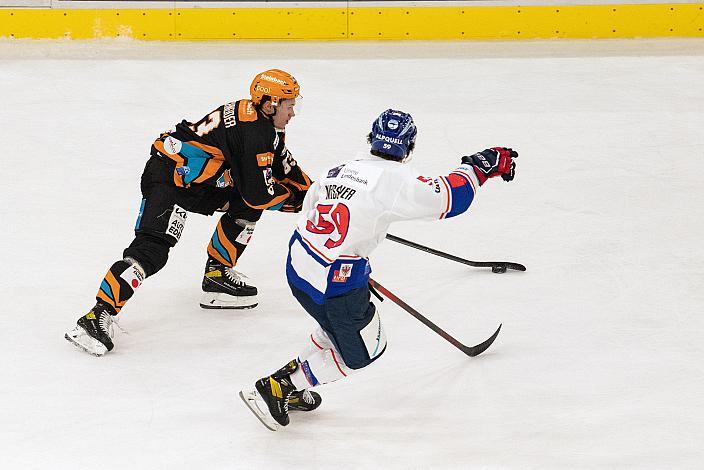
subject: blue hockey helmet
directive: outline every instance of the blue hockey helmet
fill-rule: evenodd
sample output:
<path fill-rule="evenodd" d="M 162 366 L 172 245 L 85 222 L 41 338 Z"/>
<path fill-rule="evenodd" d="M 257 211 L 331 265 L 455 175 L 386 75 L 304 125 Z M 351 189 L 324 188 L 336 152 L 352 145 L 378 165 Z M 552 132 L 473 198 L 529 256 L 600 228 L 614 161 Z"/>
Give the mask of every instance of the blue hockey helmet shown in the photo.
<path fill-rule="evenodd" d="M 404 161 L 413 149 L 416 137 L 417 131 L 411 115 L 398 110 L 388 109 L 381 114 L 372 124 L 372 130 L 369 136 L 369 141 L 371 145 L 371 152 L 376 155 L 389 159 L 397 161 Z"/>

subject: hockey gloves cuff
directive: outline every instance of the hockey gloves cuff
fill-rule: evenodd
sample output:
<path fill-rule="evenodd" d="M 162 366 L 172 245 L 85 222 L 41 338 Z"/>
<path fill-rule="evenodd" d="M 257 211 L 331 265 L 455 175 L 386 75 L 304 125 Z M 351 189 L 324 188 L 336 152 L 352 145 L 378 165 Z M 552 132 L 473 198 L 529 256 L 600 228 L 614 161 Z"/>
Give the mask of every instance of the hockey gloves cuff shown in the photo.
<path fill-rule="evenodd" d="M 472 165 L 475 173 L 479 181 L 480 187 L 488 179 L 493 177 L 500 176 L 506 181 L 512 181 L 515 175 L 515 163 L 513 160 L 518 157 L 518 153 L 511 148 L 495 147 L 490 149 L 486 149 L 470 156 L 462 156 L 462 163 Z"/>

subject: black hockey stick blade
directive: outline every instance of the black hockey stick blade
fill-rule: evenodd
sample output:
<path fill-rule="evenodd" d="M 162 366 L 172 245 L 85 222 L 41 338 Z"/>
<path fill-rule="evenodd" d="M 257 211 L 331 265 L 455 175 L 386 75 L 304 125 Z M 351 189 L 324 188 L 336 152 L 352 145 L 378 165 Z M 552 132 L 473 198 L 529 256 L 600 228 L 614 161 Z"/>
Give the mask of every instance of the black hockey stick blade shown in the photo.
<path fill-rule="evenodd" d="M 490 347 L 497 337 L 501 329 L 502 325 L 501 323 L 492 336 L 483 342 L 477 345 L 470 347 L 465 346 L 462 350 L 466 354 L 471 357 L 475 357 L 485 351 Z"/>
<path fill-rule="evenodd" d="M 501 329 L 502 325 L 501 323 L 492 336 L 483 342 L 474 346 L 466 346 L 460 342 L 451 335 L 410 306 L 372 278 L 370 277 L 369 282 L 370 287 L 378 291 L 404 310 L 410 314 L 447 341 L 467 355 L 471 357 L 477 356 L 488 349 L 496 339 Z"/>
<path fill-rule="evenodd" d="M 391 234 L 387 234 L 386 238 L 392 241 L 441 257 L 457 262 L 474 267 L 481 267 L 491 268 L 493 273 L 504 273 L 509 269 L 519 271 L 526 271 L 526 267 L 523 265 L 518 263 L 502 261 L 475 261 L 469 260 L 447 253 L 437 250 Z"/>

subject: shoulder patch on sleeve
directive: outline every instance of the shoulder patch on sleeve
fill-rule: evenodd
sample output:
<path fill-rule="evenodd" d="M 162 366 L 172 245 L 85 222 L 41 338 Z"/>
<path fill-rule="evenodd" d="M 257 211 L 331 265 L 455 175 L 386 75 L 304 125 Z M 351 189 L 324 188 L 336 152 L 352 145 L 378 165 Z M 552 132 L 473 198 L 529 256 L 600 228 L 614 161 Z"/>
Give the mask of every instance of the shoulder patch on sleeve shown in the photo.
<path fill-rule="evenodd" d="M 250 100 L 240 100 L 238 107 L 238 120 L 241 122 L 252 122 L 258 120 L 258 115 L 255 108 Z"/>
<path fill-rule="evenodd" d="M 422 175 L 417 177 L 417 181 L 418 181 L 423 184 L 433 189 L 435 193 L 439 193 L 441 192 L 440 183 L 438 178 L 434 178 L 423 176 Z"/>
<path fill-rule="evenodd" d="M 256 155 L 257 161 L 258 166 L 262 167 L 271 166 L 273 162 L 274 153 L 270 152 L 264 152 L 266 153 L 261 153 Z"/>

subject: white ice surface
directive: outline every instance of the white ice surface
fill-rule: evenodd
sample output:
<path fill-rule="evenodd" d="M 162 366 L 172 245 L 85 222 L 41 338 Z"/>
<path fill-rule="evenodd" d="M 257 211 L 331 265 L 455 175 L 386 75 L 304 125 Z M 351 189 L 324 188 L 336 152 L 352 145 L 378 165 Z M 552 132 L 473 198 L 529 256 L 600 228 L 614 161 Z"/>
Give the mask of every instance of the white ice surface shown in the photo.
<path fill-rule="evenodd" d="M 704 466 L 704 247 L 704 40 L 433 43 L 266 43 L 0 42 L 0 125 L 2 174 L 0 216 L 0 468 L 5 469 L 358 469 L 483 469 L 692 469 Z M 260 287 L 260 308 L 240 312 L 202 311 L 198 306 L 205 248 L 217 219 L 192 215 L 166 269 L 147 280 L 120 316 L 130 334 L 117 336 L 115 351 L 100 359 L 78 352 L 62 336 L 91 305 L 100 279 L 130 241 L 140 201 L 139 178 L 153 138 L 183 118 L 198 119 L 222 103 L 246 96 L 252 75 L 271 66 L 290 70 L 301 82 L 305 106 L 288 128 L 288 145 L 312 177 L 332 163 L 364 150 L 364 137 L 374 116 L 391 106 L 413 113 L 420 130 L 413 166 L 430 175 L 453 169 L 461 155 L 499 144 L 520 150 L 515 182 L 489 181 L 467 215 L 443 222 L 398 224 L 392 233 L 474 260 L 499 259 L 524 263 L 529 271 L 501 275 L 460 265 L 386 241 L 372 257 L 375 278 L 468 345 L 484 340 L 501 321 L 505 327 L 493 347 L 479 358 L 469 359 L 389 301 L 380 308 L 390 344 L 384 358 L 347 380 L 319 388 L 325 402 L 316 413 L 292 416 L 292 424 L 279 434 L 266 431 L 240 402 L 236 391 L 294 358 L 314 324 L 291 297 L 284 279 L 285 246 L 296 216 L 266 212 L 239 267 Z"/>

